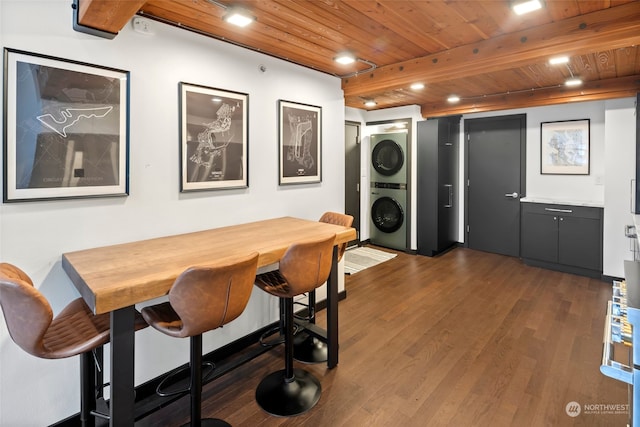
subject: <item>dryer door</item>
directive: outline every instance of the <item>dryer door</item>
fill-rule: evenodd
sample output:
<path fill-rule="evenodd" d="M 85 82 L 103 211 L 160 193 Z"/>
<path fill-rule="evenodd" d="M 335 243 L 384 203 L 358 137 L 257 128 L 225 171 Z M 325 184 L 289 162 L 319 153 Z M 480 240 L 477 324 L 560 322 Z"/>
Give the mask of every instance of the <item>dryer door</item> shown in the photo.
<path fill-rule="evenodd" d="M 371 210 L 371 216 L 373 223 L 378 230 L 387 233 L 392 233 L 398 230 L 402 226 L 404 219 L 404 213 L 401 205 L 393 198 L 385 196 L 378 199 L 373 203 Z"/>
<path fill-rule="evenodd" d="M 387 176 L 391 176 L 397 173 L 402 167 L 404 163 L 404 154 L 402 149 L 399 144 L 389 139 L 386 139 L 376 144 L 372 152 L 372 157 L 371 159 L 373 168 L 382 175 Z"/>

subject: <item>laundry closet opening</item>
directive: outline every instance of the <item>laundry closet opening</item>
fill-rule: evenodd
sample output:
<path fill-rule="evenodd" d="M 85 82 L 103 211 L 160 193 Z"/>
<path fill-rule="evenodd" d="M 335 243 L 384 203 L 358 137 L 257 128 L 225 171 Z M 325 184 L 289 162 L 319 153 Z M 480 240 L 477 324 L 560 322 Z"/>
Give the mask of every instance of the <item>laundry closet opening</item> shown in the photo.
<path fill-rule="evenodd" d="M 409 248 L 410 236 L 410 139 L 411 120 L 403 120 L 390 123 L 378 123 L 368 128 L 370 135 L 369 165 L 370 171 L 370 198 L 369 202 L 370 212 L 370 242 L 375 245 L 405 251 Z M 367 122 L 367 126 L 373 125 Z"/>

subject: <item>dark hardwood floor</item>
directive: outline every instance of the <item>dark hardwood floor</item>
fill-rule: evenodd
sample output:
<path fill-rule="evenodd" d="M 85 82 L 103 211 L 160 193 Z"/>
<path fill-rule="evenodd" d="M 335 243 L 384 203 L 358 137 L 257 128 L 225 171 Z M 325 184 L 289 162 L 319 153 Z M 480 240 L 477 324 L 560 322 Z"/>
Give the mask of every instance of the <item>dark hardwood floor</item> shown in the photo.
<path fill-rule="evenodd" d="M 202 415 L 221 418 L 235 426 L 373 426 L 627 426 L 628 413 L 610 413 L 604 404 L 628 404 L 627 385 L 599 373 L 606 302 L 611 298 L 611 283 L 527 266 L 518 259 L 460 248 L 434 258 L 400 253 L 394 259 L 346 278 L 347 298 L 340 302 L 340 361 L 337 368 L 328 371 L 325 364 L 301 366 L 314 373 L 322 382 L 322 396 L 317 406 L 307 413 L 293 418 L 278 418 L 267 414 L 255 403 L 254 392 L 260 379 L 283 366 L 282 345 L 205 386 Z M 189 403 L 186 397 L 139 422 L 139 426 L 176 426 L 188 421 Z M 581 413 L 573 418 L 567 415 L 566 407 L 571 401 L 580 404 Z M 317 323 L 324 324 L 325 314 L 322 310 Z"/>

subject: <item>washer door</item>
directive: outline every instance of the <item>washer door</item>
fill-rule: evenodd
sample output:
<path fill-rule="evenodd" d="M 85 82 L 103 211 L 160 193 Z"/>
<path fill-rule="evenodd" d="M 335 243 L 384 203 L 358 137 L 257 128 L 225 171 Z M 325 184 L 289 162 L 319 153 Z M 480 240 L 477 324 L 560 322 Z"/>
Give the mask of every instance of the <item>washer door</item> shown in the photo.
<path fill-rule="evenodd" d="M 374 224 L 378 230 L 387 233 L 392 233 L 398 230 L 402 226 L 404 219 L 404 215 L 402 207 L 394 198 L 384 196 L 378 199 L 373 204 L 371 210 L 371 217 Z"/>
<path fill-rule="evenodd" d="M 372 152 L 372 165 L 377 172 L 385 176 L 391 176 L 398 172 L 402 167 L 404 163 L 404 154 L 402 148 L 394 141 L 387 139 L 376 144 Z"/>

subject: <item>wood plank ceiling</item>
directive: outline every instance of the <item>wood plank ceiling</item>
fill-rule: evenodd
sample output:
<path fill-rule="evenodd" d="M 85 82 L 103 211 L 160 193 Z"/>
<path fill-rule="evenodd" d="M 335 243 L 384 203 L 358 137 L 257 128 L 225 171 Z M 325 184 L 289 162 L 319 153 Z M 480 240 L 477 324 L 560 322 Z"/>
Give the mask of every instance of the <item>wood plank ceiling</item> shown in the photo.
<path fill-rule="evenodd" d="M 82 25 L 117 34 L 136 14 L 232 43 L 342 78 L 345 105 L 356 108 L 376 109 L 419 104 L 424 117 L 636 96 L 640 88 L 640 0 L 545 0 L 543 9 L 521 16 L 514 15 L 507 0 L 225 0 L 79 0 L 78 20 Z M 223 16 L 232 6 L 241 6 L 256 17 L 256 22 L 245 28 L 238 28 L 223 21 Z M 345 50 L 359 58 L 354 65 L 346 66 L 335 63 L 334 57 Z M 549 58 L 562 54 L 570 57 L 569 64 L 552 66 L 548 62 Z M 584 84 L 575 88 L 567 88 L 563 81 L 572 76 L 580 77 Z M 457 94 L 462 99 L 456 104 L 447 103 L 447 96 Z M 419 82 L 426 86 L 420 90 L 410 90 L 410 84 Z M 366 100 L 376 101 L 375 107 L 364 107 Z"/>

